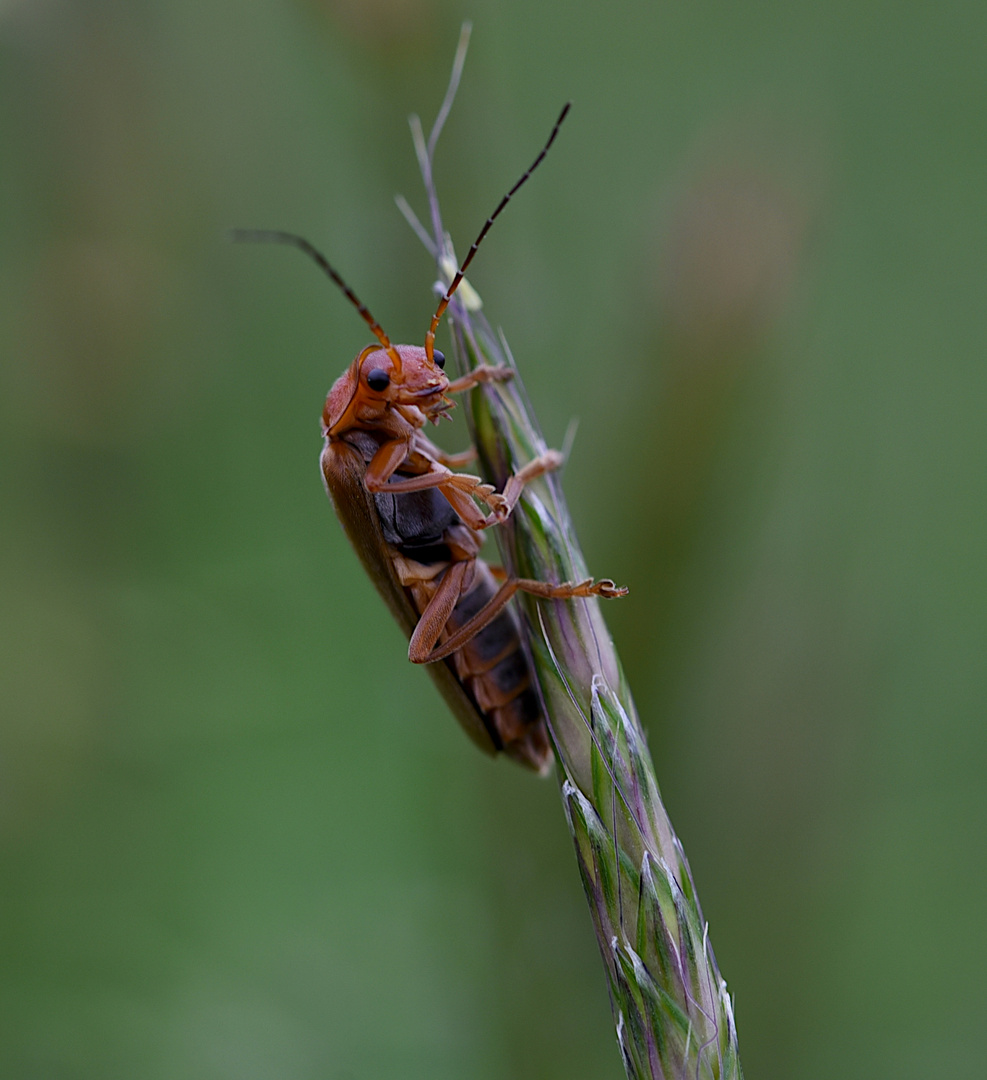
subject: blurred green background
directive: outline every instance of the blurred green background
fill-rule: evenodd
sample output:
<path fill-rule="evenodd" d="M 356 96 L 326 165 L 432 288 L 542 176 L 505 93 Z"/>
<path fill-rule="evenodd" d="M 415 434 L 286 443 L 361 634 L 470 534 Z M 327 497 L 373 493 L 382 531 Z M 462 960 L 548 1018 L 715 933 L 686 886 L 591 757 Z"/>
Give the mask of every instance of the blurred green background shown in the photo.
<path fill-rule="evenodd" d="M 396 191 L 423 205 L 405 117 L 436 114 L 463 17 L 476 23 L 461 93 L 437 156 L 437 184 L 460 252 L 539 146 L 566 98 L 575 106 L 549 161 L 493 231 L 471 278 L 513 346 L 550 442 L 582 419 L 565 483 L 592 571 L 630 585 L 631 597 L 606 607 L 649 733 L 665 798 L 690 858 L 721 968 L 735 996 L 742 1058 L 752 1078 L 983 1077 L 987 784 L 987 434 L 986 7 L 981 3 L 672 3 L 492 0 L 1 0 L 0 46 L 0 1076 L 15 1078 L 616 1078 L 622 1076 L 600 964 L 554 786 L 475 752 L 405 648 L 330 513 L 316 468 L 323 394 L 369 335 L 353 310 L 297 252 L 225 245 L 230 226 L 293 228 L 325 249 L 396 340 L 421 341 L 432 306 L 433 267 L 391 202 Z"/>

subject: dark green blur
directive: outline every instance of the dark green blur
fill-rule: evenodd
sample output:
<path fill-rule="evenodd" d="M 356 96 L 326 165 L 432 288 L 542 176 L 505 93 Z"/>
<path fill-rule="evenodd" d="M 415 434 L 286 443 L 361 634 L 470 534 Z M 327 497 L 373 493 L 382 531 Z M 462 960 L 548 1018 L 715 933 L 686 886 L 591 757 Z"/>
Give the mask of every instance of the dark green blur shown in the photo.
<path fill-rule="evenodd" d="M 982 1077 L 987 874 L 987 10 L 983 3 L 706 3 L 378 0 L 0 0 L 0 1076 L 14 1080 L 618 1079 L 621 1072 L 601 968 L 555 786 L 477 754 L 418 669 L 332 518 L 318 475 L 319 414 L 326 389 L 369 336 L 353 309 L 297 251 L 226 245 L 230 227 L 292 228 L 322 247 L 396 341 L 422 341 L 432 307 L 433 265 L 392 204 L 395 191 L 423 209 L 406 114 L 435 116 L 463 17 L 475 20 L 471 56 L 435 165 L 446 218 L 460 252 L 544 140 L 564 100 L 575 104 L 550 158 L 493 230 L 471 273 L 492 323 L 503 325 L 549 439 L 560 445 L 571 416 L 581 420 L 565 485 L 591 570 L 632 588 L 606 608 L 648 732 L 664 797 L 690 859 L 723 974 L 735 996 L 741 1053 L 749 1079 Z"/>

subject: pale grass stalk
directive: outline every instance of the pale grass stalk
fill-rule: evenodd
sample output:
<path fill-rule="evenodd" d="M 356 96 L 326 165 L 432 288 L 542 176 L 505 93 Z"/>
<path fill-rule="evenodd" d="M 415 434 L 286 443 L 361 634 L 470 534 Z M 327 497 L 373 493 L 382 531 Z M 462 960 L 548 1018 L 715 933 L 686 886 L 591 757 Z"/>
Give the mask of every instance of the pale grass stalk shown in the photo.
<path fill-rule="evenodd" d="M 562 799 L 607 976 L 618 1042 L 628 1077 L 727 1080 L 742 1077 L 731 999 L 717 968 L 686 857 L 663 806 L 646 740 L 597 600 L 545 601 L 522 594 L 519 598 L 531 658 L 554 745 Z M 448 308 L 455 358 L 462 372 L 481 364 L 509 364 L 516 373 L 511 381 L 484 384 L 472 393 L 468 413 L 484 476 L 501 488 L 507 476 L 546 449 L 503 334 L 493 334 L 476 292 L 465 281 Z M 507 523 L 496 530 L 505 567 L 511 574 L 553 582 L 578 581 L 589 576 L 575 537 L 558 476 L 549 474 L 531 484 Z M 427 143 L 416 116 L 411 127 L 429 202 L 430 230 L 421 224 L 403 199 L 398 204 L 438 263 L 440 293 L 448 286 L 457 265 L 451 241 L 444 231 L 432 177 L 433 150 L 459 83 L 469 34 L 468 24 L 463 31 L 447 95 Z"/>

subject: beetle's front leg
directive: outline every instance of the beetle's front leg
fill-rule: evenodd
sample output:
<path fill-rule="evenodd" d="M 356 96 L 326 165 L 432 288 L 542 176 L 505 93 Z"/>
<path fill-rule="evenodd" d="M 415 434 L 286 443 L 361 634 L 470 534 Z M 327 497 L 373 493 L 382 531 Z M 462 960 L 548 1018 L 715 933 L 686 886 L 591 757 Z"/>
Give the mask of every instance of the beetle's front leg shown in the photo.
<path fill-rule="evenodd" d="M 451 469 L 463 468 L 477 459 L 477 452 L 475 448 L 471 447 L 465 451 L 449 454 L 444 451 L 421 433 L 416 436 L 415 447 L 419 452 Z"/>
<path fill-rule="evenodd" d="M 449 383 L 444 393 L 456 393 L 470 389 L 480 384 L 490 382 L 502 382 L 511 380 L 514 376 L 513 370 L 506 365 L 492 365 L 481 363 L 465 375 Z"/>
<path fill-rule="evenodd" d="M 464 451 L 448 454 L 440 450 L 436 453 L 436 460 L 451 469 L 455 469 L 462 468 L 476 461 L 478 455 L 476 449 L 472 447 Z"/>

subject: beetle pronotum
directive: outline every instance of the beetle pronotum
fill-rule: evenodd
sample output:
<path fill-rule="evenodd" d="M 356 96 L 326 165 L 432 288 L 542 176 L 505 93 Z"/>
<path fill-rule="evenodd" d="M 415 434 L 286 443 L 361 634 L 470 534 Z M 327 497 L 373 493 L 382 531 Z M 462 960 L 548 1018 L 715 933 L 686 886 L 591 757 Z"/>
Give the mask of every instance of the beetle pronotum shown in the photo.
<path fill-rule="evenodd" d="M 553 760 L 545 722 L 521 641 L 519 620 L 508 601 L 518 591 L 553 599 L 627 594 L 610 580 L 555 584 L 509 576 L 478 557 L 484 530 L 507 519 L 527 482 L 562 464 L 562 454 L 549 450 L 522 467 L 498 492 L 478 476 L 452 471 L 472 460 L 473 454 L 447 455 L 422 433 L 426 422 L 437 423 L 454 404 L 448 396 L 512 374 L 509 368 L 481 365 L 453 381 L 444 373 L 445 356 L 433 347 L 436 329 L 478 248 L 494 221 L 546 156 L 570 107 L 566 104 L 540 153 L 488 218 L 436 307 L 422 346 L 396 345 L 323 255 L 303 237 L 282 231 L 239 230 L 233 239 L 294 245 L 314 260 L 354 305 L 378 342 L 364 347 L 329 391 L 321 418 L 325 442 L 320 461 L 327 492 L 364 567 L 410 640 L 408 654 L 411 662 L 428 664 L 441 692 L 467 733 L 489 754 L 500 752 L 543 774 Z"/>

